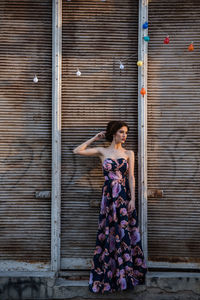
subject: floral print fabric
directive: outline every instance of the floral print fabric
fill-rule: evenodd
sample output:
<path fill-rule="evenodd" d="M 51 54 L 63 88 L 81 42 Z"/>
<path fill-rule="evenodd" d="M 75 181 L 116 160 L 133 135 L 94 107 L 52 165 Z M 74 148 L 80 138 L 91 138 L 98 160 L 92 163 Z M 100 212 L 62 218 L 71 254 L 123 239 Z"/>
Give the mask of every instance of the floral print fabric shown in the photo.
<path fill-rule="evenodd" d="M 96 293 L 114 292 L 129 289 L 133 289 L 135 285 L 145 284 L 145 275 L 147 271 L 147 267 L 144 256 L 141 243 L 136 209 L 128 212 L 128 204 L 131 198 L 128 179 L 128 161 L 124 158 L 114 159 L 108 158 L 104 160 L 102 167 L 105 180 L 102 190 L 102 197 L 99 216 L 95 250 L 90 271 L 89 283 L 88 287 L 91 292 Z"/>

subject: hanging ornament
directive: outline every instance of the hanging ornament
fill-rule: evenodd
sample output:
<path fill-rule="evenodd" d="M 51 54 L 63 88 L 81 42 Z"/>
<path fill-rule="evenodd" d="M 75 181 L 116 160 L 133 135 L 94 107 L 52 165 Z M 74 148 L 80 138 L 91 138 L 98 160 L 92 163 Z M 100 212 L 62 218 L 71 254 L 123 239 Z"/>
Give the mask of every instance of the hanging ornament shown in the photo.
<path fill-rule="evenodd" d="M 78 67 L 77 70 L 76 74 L 77 76 L 81 76 L 81 73 Z"/>
<path fill-rule="evenodd" d="M 144 87 L 143 87 L 140 92 L 143 97 L 146 93 L 146 91 Z"/>
<path fill-rule="evenodd" d="M 35 75 L 33 79 L 33 82 L 36 83 L 38 82 L 38 79 L 36 75 Z"/>
<path fill-rule="evenodd" d="M 144 40 L 148 42 L 150 39 L 150 37 L 148 36 L 144 36 Z"/>
<path fill-rule="evenodd" d="M 164 40 L 164 44 L 169 44 L 170 40 L 169 39 L 169 34 Z"/>
<path fill-rule="evenodd" d="M 137 63 L 137 66 L 142 66 L 143 65 L 143 61 L 139 60 Z"/>
<path fill-rule="evenodd" d="M 193 51 L 194 50 L 193 41 L 188 47 L 188 51 Z"/>
<path fill-rule="evenodd" d="M 143 29 L 147 29 L 148 27 L 148 22 L 145 22 L 143 25 Z"/>
<path fill-rule="evenodd" d="M 120 60 L 120 69 L 124 69 L 124 66 Z"/>

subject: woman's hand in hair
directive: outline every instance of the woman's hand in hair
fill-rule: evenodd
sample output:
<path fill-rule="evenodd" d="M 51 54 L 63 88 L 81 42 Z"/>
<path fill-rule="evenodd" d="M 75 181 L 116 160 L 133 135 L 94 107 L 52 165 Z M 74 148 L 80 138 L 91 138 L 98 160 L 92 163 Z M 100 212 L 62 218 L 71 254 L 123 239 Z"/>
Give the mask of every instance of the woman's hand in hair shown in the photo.
<path fill-rule="evenodd" d="M 106 137 L 105 136 L 106 131 L 100 131 L 102 132 L 97 133 L 94 138 L 95 141 L 99 140 Z"/>

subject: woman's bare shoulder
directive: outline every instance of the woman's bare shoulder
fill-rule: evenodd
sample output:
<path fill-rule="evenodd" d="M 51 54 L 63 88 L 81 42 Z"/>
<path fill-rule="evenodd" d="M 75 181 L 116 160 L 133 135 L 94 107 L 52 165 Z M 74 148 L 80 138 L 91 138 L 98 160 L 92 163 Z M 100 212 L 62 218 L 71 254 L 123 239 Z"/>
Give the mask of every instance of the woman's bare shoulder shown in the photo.
<path fill-rule="evenodd" d="M 101 151 L 100 152 L 99 157 L 101 161 L 104 161 L 105 158 L 111 155 L 108 149 L 107 148 L 109 147 L 101 147 Z"/>
<path fill-rule="evenodd" d="M 100 151 L 99 150 L 100 154 L 100 157 L 104 156 L 106 153 L 106 151 L 107 147 L 104 147 L 103 146 L 99 147 Z"/>
<path fill-rule="evenodd" d="M 129 160 L 134 158 L 135 156 L 135 154 L 133 150 L 127 150 L 127 155 L 129 159 Z"/>
<path fill-rule="evenodd" d="M 124 150 L 126 151 L 128 155 L 130 155 L 134 154 L 134 151 L 132 150 Z"/>

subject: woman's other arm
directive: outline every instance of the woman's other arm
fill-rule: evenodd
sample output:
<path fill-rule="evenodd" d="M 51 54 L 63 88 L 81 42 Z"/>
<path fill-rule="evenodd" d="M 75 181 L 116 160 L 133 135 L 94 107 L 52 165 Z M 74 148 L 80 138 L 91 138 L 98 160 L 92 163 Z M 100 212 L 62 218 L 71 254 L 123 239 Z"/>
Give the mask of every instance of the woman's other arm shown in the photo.
<path fill-rule="evenodd" d="M 131 209 L 134 209 L 135 207 L 135 178 L 134 173 L 135 157 L 134 153 L 131 149 L 130 151 L 129 160 L 129 184 L 131 195 L 131 199 L 129 203 Z"/>

